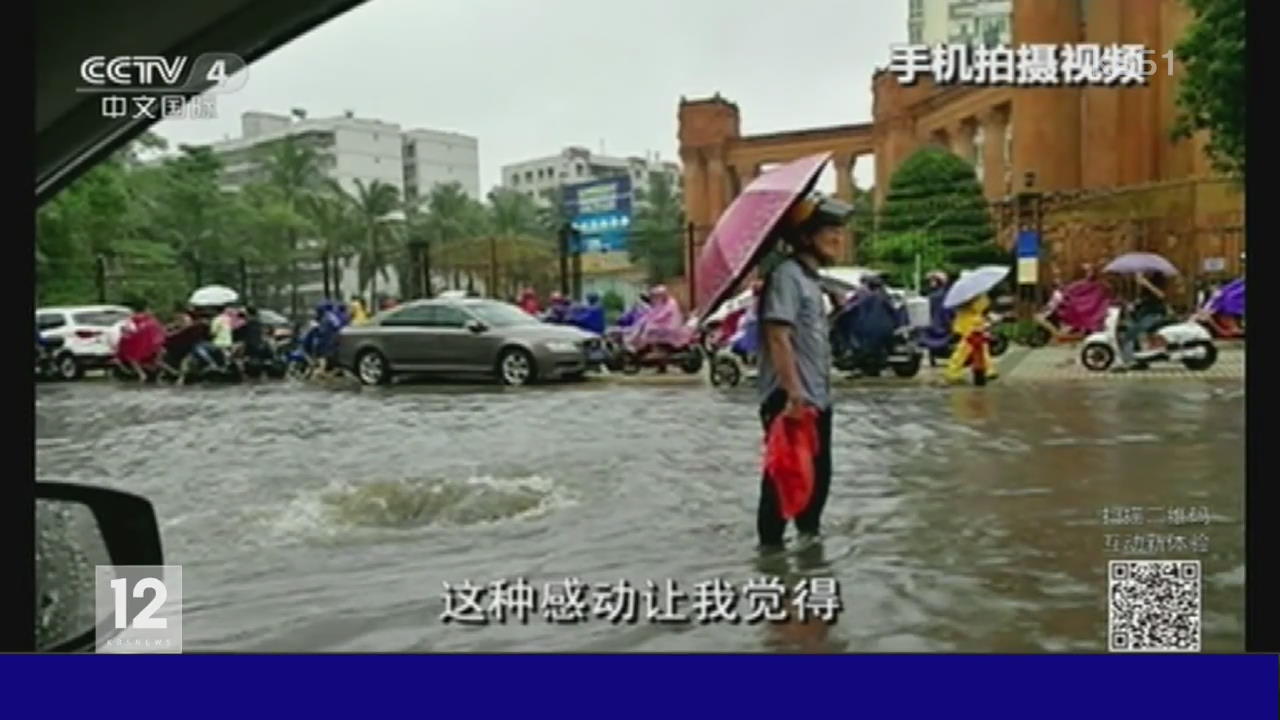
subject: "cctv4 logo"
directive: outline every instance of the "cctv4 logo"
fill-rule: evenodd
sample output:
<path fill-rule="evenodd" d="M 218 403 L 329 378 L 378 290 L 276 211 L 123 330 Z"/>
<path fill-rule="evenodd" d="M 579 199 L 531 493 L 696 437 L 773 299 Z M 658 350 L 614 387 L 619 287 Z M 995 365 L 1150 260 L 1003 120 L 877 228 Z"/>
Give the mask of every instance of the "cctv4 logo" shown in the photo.
<path fill-rule="evenodd" d="M 109 57 L 97 55 L 86 58 L 80 65 L 81 79 L 93 90 L 116 88 L 129 88 L 135 90 L 171 90 L 176 89 L 199 90 L 228 90 L 239 89 L 228 87 L 231 76 L 245 68 L 245 63 L 237 56 L 227 53 L 211 53 L 199 56 L 193 63 L 187 56 L 169 58 L 151 55 Z"/>

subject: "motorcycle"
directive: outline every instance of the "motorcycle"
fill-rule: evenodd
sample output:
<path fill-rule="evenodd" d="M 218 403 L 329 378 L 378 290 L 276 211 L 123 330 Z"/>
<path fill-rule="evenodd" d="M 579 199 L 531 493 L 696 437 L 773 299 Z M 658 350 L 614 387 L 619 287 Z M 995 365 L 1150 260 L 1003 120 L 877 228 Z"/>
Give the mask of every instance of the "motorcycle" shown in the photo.
<path fill-rule="evenodd" d="M 1216 362 L 1218 351 L 1209 332 L 1197 322 L 1191 321 L 1173 322 L 1156 328 L 1153 333 L 1160 346 L 1140 349 L 1134 355 L 1135 360 L 1144 365 L 1158 361 L 1180 362 L 1190 371 L 1203 371 L 1209 369 Z M 1111 368 L 1119 355 L 1121 327 L 1121 308 L 1113 307 L 1108 310 L 1103 330 L 1090 335 L 1085 339 L 1080 356 L 1081 364 L 1090 371 L 1101 372 Z"/>

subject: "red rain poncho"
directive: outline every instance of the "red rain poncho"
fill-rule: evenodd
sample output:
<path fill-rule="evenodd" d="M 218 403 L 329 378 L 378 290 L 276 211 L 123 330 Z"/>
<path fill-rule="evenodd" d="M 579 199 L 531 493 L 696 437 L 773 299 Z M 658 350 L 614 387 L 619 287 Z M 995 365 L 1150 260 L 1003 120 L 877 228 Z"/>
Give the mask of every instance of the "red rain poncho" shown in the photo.
<path fill-rule="evenodd" d="M 811 408 L 807 408 L 799 419 L 780 413 L 772 422 L 766 437 L 764 459 L 764 472 L 775 487 L 782 517 L 787 520 L 793 519 L 807 508 L 812 497 L 814 485 L 814 458 L 818 447 L 817 413 Z"/>
<path fill-rule="evenodd" d="M 155 317 L 148 313 L 134 313 L 124 325 L 116 351 L 118 359 L 123 362 L 144 364 L 153 361 L 164 347 L 166 336 L 164 328 Z"/>

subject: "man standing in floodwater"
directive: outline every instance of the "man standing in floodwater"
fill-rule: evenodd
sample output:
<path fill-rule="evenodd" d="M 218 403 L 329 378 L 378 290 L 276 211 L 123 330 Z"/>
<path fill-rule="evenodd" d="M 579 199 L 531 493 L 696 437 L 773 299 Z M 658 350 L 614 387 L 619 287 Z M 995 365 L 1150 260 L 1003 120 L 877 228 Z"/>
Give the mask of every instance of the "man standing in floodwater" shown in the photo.
<path fill-rule="evenodd" d="M 779 232 L 793 252 L 767 276 L 761 296 L 759 317 L 763 331 L 759 374 L 760 414 L 766 433 L 775 418 L 783 412 L 798 417 L 808 406 L 818 411 L 818 445 L 814 461 L 814 490 L 808 507 L 794 519 L 802 545 L 814 542 L 820 534 L 820 521 L 831 479 L 832 404 L 830 382 L 831 353 L 827 318 L 823 301 L 824 293 L 818 274 L 819 267 L 831 265 L 837 260 L 844 229 L 853 207 L 816 194 L 797 203 L 780 224 Z M 756 522 L 761 549 L 781 549 L 786 527 L 774 485 L 767 476 L 763 476 Z"/>

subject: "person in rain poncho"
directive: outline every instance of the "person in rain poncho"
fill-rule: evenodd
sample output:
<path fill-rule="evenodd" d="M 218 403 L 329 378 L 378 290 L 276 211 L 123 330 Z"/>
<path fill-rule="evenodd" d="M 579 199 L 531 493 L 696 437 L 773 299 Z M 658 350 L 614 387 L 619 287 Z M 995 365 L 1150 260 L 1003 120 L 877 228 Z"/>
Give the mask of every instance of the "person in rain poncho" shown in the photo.
<path fill-rule="evenodd" d="M 820 522 L 831 482 L 831 444 L 833 409 L 830 375 L 832 361 L 829 326 L 818 268 L 832 265 L 839 255 L 846 223 L 854 208 L 816 193 L 796 203 L 782 221 L 781 233 L 793 252 L 767 276 L 760 300 L 761 341 L 758 382 L 759 414 L 767 437 L 775 419 L 784 414 L 798 420 L 816 410 L 817 443 L 814 454 L 812 495 L 804 509 L 793 518 L 802 544 L 815 542 L 820 534 Z M 782 548 L 788 522 L 782 511 L 782 499 L 773 480 L 763 473 L 757 515 L 757 532 L 761 548 Z"/>
<path fill-rule="evenodd" d="M 852 307 L 840 316 L 839 329 L 843 340 L 850 343 L 853 349 L 870 357 L 883 357 L 887 355 L 899 321 L 896 310 L 881 277 L 875 274 L 868 274 L 862 279 L 863 290 L 858 295 Z"/>
<path fill-rule="evenodd" d="M 519 307 L 527 313 L 536 317 L 540 314 L 541 310 L 536 291 L 531 288 L 525 288 L 521 293 L 518 303 Z"/>
<path fill-rule="evenodd" d="M 662 360 L 675 348 L 686 344 L 688 337 L 688 330 L 685 326 L 683 313 L 677 300 L 671 296 L 665 286 L 659 285 L 650 289 L 649 296 L 652 304 L 649 310 L 639 322 L 634 341 L 639 352 L 655 351 L 659 355 L 660 361 L 657 371 L 665 372 L 666 368 Z"/>
<path fill-rule="evenodd" d="M 964 381 L 965 368 L 974 350 L 973 345 L 967 340 L 972 333 L 983 331 L 987 323 L 986 313 L 990 305 L 990 300 L 987 294 L 983 293 L 956 308 L 952 323 L 952 332 L 959 337 L 943 372 L 944 380 L 953 384 Z M 986 376 L 989 380 L 997 378 L 997 370 L 991 358 L 989 346 L 984 342 L 981 346 L 983 365 L 986 369 Z"/>
<path fill-rule="evenodd" d="M 551 293 L 548 307 L 542 318 L 544 322 L 556 324 L 562 324 L 567 322 L 571 305 L 569 300 L 565 296 L 558 292 Z"/>
<path fill-rule="evenodd" d="M 116 348 L 117 361 L 135 373 L 140 381 L 145 381 L 147 377 L 143 367 L 159 360 L 165 341 L 164 327 L 150 311 L 148 304 L 144 301 L 139 300 L 132 303 L 133 313 L 121 326 L 119 339 Z"/>
<path fill-rule="evenodd" d="M 587 331 L 598 334 L 603 334 L 605 330 L 605 314 L 600 295 L 594 291 L 586 294 L 586 303 L 572 307 L 569 313 L 568 322 L 573 325 Z"/>
<path fill-rule="evenodd" d="M 304 341 L 314 361 L 312 377 L 323 375 L 336 370 L 336 359 L 338 336 L 346 321 L 339 303 L 324 301 L 317 305 L 315 313 L 315 323 L 308 338 Z"/>
<path fill-rule="evenodd" d="M 362 325 L 368 322 L 369 316 L 364 302 L 362 298 L 358 296 L 353 296 L 348 307 L 348 313 L 351 325 Z"/>
<path fill-rule="evenodd" d="M 944 302 L 949 285 L 949 279 L 946 273 L 940 270 L 930 271 L 926 277 L 926 293 L 930 308 L 930 324 L 921 335 L 921 342 L 929 351 L 930 366 L 936 365 L 936 357 L 945 354 L 945 350 L 950 344 L 952 336 L 952 323 L 954 311 L 945 307 Z"/>
<path fill-rule="evenodd" d="M 213 320 L 210 327 L 213 344 L 224 353 L 229 353 L 234 345 L 234 331 L 239 328 L 242 320 L 237 308 L 227 305 Z"/>

